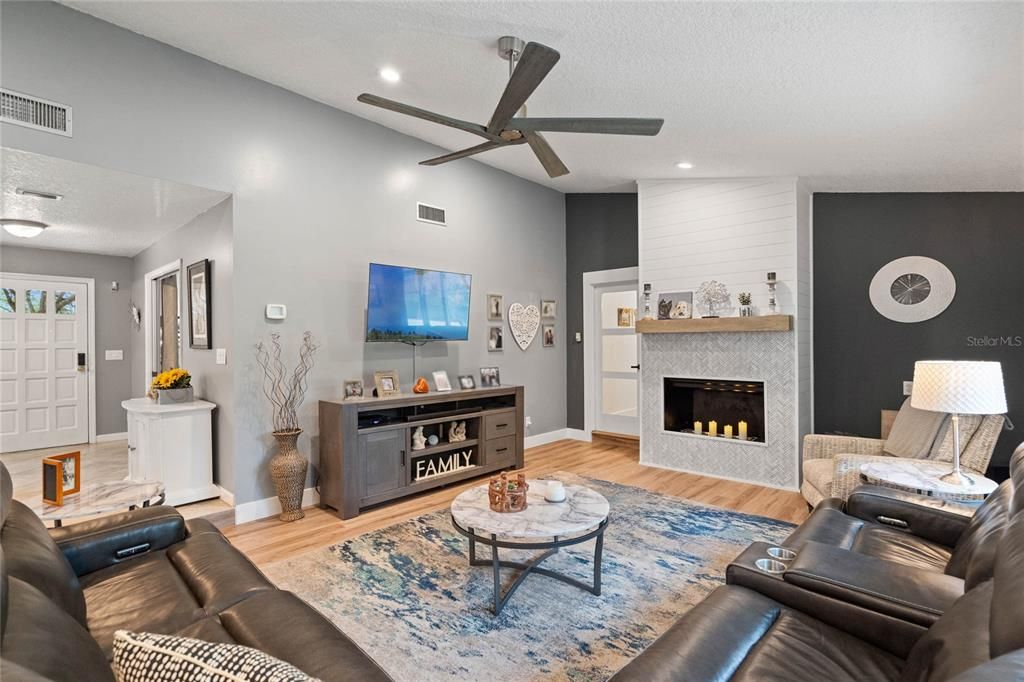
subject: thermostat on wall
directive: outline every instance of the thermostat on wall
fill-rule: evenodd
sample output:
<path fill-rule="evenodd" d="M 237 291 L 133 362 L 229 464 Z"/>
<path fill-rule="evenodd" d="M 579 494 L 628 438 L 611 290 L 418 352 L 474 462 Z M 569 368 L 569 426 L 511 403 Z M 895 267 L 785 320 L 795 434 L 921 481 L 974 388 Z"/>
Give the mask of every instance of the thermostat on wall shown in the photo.
<path fill-rule="evenodd" d="M 265 317 L 270 320 L 282 320 L 286 318 L 287 312 L 286 305 L 282 304 L 269 304 L 266 306 Z"/>

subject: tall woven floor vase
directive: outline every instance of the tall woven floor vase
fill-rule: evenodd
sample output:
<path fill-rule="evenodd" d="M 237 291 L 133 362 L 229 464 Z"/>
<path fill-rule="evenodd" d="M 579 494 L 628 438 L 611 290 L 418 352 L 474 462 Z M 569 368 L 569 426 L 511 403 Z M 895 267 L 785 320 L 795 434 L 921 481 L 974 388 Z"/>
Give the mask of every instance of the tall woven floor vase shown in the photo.
<path fill-rule="evenodd" d="M 308 460 L 297 450 L 297 440 L 301 432 L 301 428 L 293 431 L 273 432 L 274 437 L 278 440 L 278 449 L 270 461 L 270 472 L 281 507 L 280 520 L 287 522 L 303 519 L 304 515 L 301 506 L 308 465 Z"/>

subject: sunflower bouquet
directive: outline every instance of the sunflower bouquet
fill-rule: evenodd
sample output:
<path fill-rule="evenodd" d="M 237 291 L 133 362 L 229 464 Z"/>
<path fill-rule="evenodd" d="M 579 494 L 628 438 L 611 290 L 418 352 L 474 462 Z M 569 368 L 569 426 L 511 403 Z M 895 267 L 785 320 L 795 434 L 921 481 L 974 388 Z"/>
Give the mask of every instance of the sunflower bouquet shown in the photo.
<path fill-rule="evenodd" d="M 173 368 L 158 374 L 153 378 L 148 395 L 152 398 L 156 399 L 161 402 L 160 396 L 162 391 L 170 391 L 176 389 L 190 389 L 187 393 L 191 393 L 191 376 L 187 370 L 180 368 Z M 180 402 L 182 397 L 186 400 L 191 398 L 181 395 L 179 400 L 170 400 L 173 402 Z M 167 398 L 171 398 L 171 395 L 164 394 Z"/>

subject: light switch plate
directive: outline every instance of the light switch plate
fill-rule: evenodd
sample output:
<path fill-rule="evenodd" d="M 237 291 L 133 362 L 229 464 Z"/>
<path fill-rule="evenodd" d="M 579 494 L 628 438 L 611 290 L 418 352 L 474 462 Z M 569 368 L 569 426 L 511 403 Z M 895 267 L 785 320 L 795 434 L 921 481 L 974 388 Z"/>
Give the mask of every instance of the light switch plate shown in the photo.
<path fill-rule="evenodd" d="M 221 365 L 225 365 L 227 361 L 226 352 L 226 348 L 217 348 L 215 360 L 216 364 Z"/>
<path fill-rule="evenodd" d="M 281 320 L 286 319 L 287 311 L 286 305 L 282 304 L 267 304 L 265 311 L 265 317 L 270 320 Z"/>
<path fill-rule="evenodd" d="M 105 360 L 110 361 L 118 361 L 123 360 L 123 350 L 105 350 Z"/>
<path fill-rule="evenodd" d="M 581 343 L 582 341 L 582 333 L 580 332 L 575 332 L 575 342 L 577 343 Z"/>
<path fill-rule="evenodd" d="M 912 391 L 913 381 L 903 381 L 903 396 L 910 396 Z"/>

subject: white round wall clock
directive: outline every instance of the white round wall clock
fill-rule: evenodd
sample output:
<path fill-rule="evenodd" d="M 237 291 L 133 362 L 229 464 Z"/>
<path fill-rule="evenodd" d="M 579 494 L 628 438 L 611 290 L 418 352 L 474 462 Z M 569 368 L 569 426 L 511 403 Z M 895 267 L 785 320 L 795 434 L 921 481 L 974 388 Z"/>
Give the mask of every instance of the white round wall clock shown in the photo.
<path fill-rule="evenodd" d="M 881 315 L 896 322 L 913 323 L 924 321 L 938 316 L 949 306 L 955 295 L 956 283 L 952 272 L 941 262 L 927 257 L 911 256 L 894 260 L 882 267 L 874 276 L 869 287 L 869 296 L 872 304 Z"/>

